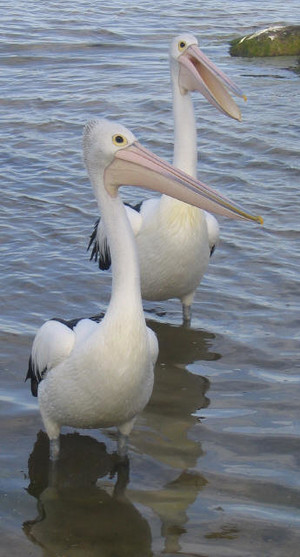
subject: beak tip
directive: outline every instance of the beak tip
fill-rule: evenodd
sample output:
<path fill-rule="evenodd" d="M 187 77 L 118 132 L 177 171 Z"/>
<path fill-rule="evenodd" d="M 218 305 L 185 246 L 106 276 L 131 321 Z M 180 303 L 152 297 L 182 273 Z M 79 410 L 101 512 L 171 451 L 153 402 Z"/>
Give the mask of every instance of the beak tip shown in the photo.
<path fill-rule="evenodd" d="M 242 121 L 242 116 L 240 111 L 239 110 L 237 111 L 231 112 L 227 112 L 228 115 L 232 118 L 240 122 Z"/>
<path fill-rule="evenodd" d="M 242 99 L 243 98 L 246 103 L 247 101 L 247 96 L 246 95 L 242 95 Z"/>

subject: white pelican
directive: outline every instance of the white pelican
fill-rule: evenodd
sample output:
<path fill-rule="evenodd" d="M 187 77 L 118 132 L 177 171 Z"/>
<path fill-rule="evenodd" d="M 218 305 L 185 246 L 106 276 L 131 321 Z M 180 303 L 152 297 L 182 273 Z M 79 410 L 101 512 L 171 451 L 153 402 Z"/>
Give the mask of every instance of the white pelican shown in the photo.
<path fill-rule="evenodd" d="M 85 129 L 83 144 L 84 159 L 104 223 L 110 247 L 112 260 L 112 293 L 107 311 L 100 324 L 88 318 L 68 323 L 58 319 L 48 320 L 38 331 L 34 340 L 26 379 L 31 378 L 32 393 L 38 397 L 40 410 L 46 431 L 49 437 L 51 458 L 56 459 L 59 453 L 59 435 L 61 426 L 66 425 L 78 428 L 93 428 L 117 426 L 119 432 L 118 449 L 121 455 L 126 454 L 126 439 L 133 426 L 136 415 L 144 408 L 150 397 L 153 385 L 153 369 L 158 353 L 157 339 L 153 331 L 146 327 L 142 305 L 138 259 L 133 233 L 118 191 L 120 185 L 133 185 L 151 188 L 227 216 L 261 221 L 259 217 L 249 215 L 209 188 L 172 166 L 142 147 L 131 132 L 119 124 L 105 120 L 95 120 L 88 123 Z"/>
<path fill-rule="evenodd" d="M 184 323 L 189 323 L 191 316 L 191 305 L 197 288 L 206 270 L 211 255 L 219 238 L 219 228 L 217 220 L 211 215 L 164 195 L 160 197 L 148 199 L 135 207 L 127 207 L 127 211 L 137 242 L 141 274 L 141 285 L 142 297 L 147 300 L 163 300 L 171 298 L 179 298 L 182 302 Z M 196 125 L 190 91 L 197 91 L 203 94 L 210 103 L 225 114 L 237 120 L 241 119 L 240 111 L 228 91 L 243 96 L 239 88 L 200 51 L 196 37 L 189 35 L 182 35 L 173 39 L 170 49 L 170 61 L 173 95 L 173 106 L 175 130 L 174 139 L 174 152 L 173 165 L 194 177 L 197 177 L 197 148 Z M 91 259 L 99 260 L 99 269 L 108 269 L 110 265 L 109 249 L 103 224 L 97 220 L 88 248 L 92 246 Z"/>

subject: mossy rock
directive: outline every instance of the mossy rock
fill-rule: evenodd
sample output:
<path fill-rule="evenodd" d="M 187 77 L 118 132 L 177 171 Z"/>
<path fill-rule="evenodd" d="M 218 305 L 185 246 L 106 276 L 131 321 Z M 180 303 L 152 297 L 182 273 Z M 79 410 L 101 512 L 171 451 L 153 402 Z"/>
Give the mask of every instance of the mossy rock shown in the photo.
<path fill-rule="evenodd" d="M 255 57 L 300 55 L 300 25 L 295 25 L 293 26 L 281 26 L 271 27 L 243 37 L 232 40 L 230 44 L 230 52 L 231 56 Z"/>

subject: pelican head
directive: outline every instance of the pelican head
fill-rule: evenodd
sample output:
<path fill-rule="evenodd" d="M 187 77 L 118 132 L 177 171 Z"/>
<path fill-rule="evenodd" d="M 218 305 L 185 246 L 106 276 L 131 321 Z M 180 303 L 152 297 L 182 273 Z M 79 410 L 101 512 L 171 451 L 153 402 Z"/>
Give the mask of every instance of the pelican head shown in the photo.
<path fill-rule="evenodd" d="M 119 150 L 131 145 L 136 141 L 135 136 L 126 128 L 121 123 L 102 119 L 97 120 L 92 120 L 86 124 L 83 137 L 83 155 L 85 164 L 88 171 L 91 167 L 99 171 L 106 168 L 113 160 Z"/>
<path fill-rule="evenodd" d="M 198 91 L 214 106 L 223 113 L 237 120 L 241 121 L 241 114 L 239 109 L 235 102 L 231 97 L 230 92 L 246 100 L 245 96 L 239 88 L 199 49 L 198 42 L 194 36 L 189 34 L 183 34 L 177 36 L 172 40 L 170 48 L 170 57 L 171 69 L 177 79 L 181 94 L 184 95 L 191 91 Z"/>
<path fill-rule="evenodd" d="M 95 184 L 94 176 L 102 174 L 102 184 L 108 194 L 112 197 L 116 197 L 120 186 L 137 186 L 157 191 L 213 213 L 229 217 L 256 221 L 262 223 L 261 217 L 251 215 L 235 205 L 229 200 L 201 182 L 193 178 L 184 172 L 174 167 L 141 145 L 133 134 L 121 124 L 103 119 L 90 121 L 85 128 L 83 140 L 83 149 L 85 162 L 90 176 L 91 182 Z"/>

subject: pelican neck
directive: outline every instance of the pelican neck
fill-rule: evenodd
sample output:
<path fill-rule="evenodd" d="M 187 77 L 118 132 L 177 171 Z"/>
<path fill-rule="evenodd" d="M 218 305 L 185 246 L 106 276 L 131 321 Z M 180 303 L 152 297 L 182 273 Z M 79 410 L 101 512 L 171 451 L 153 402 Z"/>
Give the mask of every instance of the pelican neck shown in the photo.
<path fill-rule="evenodd" d="M 174 146 L 173 165 L 184 171 L 195 178 L 197 177 L 197 140 L 196 125 L 192 99 L 190 93 L 182 94 L 179 87 L 178 80 L 174 78 L 172 79 L 173 89 L 173 105 L 174 127 Z"/>
<path fill-rule="evenodd" d="M 134 235 L 131 227 L 122 201 L 119 195 L 111 197 L 103 185 L 95 187 L 94 182 L 94 188 L 104 226 L 111 255 L 112 267 L 112 289 L 110 303 L 107 313 L 112 313 L 115 309 L 118 314 L 125 311 L 127 319 L 131 313 L 137 321 L 139 316 L 143 316 L 143 311 L 140 287 L 140 275 L 138 259 Z"/>

